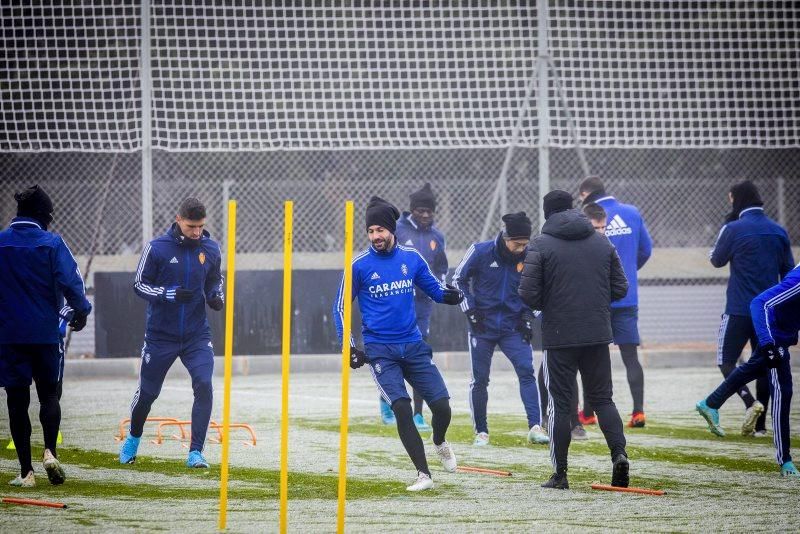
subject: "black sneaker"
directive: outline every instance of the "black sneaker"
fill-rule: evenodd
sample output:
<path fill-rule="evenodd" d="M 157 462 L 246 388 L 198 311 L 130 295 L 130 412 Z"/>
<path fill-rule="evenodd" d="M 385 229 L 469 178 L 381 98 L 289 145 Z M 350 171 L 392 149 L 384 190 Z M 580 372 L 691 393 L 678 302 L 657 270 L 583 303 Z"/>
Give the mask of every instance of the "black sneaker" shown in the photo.
<path fill-rule="evenodd" d="M 540 486 L 544 488 L 560 489 L 564 490 L 569 489 L 569 486 L 566 474 L 562 474 L 554 473 L 547 482 L 546 482 Z"/>
<path fill-rule="evenodd" d="M 623 454 L 619 454 L 613 458 L 612 479 L 611 485 L 615 487 L 621 487 L 625 488 L 629 486 L 629 462 L 627 457 Z"/>

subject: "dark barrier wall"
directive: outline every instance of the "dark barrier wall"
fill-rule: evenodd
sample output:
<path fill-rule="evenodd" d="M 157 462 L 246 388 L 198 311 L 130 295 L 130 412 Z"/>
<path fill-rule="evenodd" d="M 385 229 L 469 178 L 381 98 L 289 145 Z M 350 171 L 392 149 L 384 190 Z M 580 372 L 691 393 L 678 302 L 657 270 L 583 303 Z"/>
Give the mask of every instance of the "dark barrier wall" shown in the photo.
<path fill-rule="evenodd" d="M 240 271 L 236 275 L 234 354 L 248 355 L 279 354 L 281 350 L 282 304 L 282 271 Z M 145 328 L 146 302 L 135 294 L 132 288 L 133 273 L 104 272 L 95 274 L 96 353 L 98 357 L 132 357 L 140 354 Z M 292 354 L 335 353 L 340 351 L 331 312 L 341 274 L 339 270 L 297 270 L 293 277 Z M 467 351 L 466 321 L 458 306 L 435 305 L 429 341 L 436 351 Z M 217 312 L 207 309 L 216 354 L 224 353 L 224 312 Z M 358 336 L 361 327 L 359 313 L 354 313 L 353 330 Z"/>

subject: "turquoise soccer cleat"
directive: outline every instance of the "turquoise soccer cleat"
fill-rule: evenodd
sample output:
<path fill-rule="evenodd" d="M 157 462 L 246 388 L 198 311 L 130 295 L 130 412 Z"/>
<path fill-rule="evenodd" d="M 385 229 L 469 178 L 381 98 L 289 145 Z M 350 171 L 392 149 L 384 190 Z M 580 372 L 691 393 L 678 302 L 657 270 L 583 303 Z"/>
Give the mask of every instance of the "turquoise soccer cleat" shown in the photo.
<path fill-rule="evenodd" d="M 784 477 L 796 478 L 800 478 L 800 474 L 797 469 L 794 465 L 792 461 L 789 461 L 784 463 L 781 467 L 781 476 Z"/>
<path fill-rule="evenodd" d="M 186 462 L 186 466 L 190 468 L 209 468 L 209 464 L 205 459 L 200 451 L 196 450 L 190 451 Z"/>
<path fill-rule="evenodd" d="M 709 430 L 714 434 L 721 437 L 725 437 L 725 432 L 719 424 L 719 410 L 708 407 L 705 399 L 702 400 L 697 402 L 696 407 L 697 412 L 706 420 Z"/>
<path fill-rule="evenodd" d="M 394 413 L 392 410 L 390 405 L 382 398 L 380 400 L 380 409 L 381 417 L 383 424 L 388 425 L 392 425 L 396 424 L 396 421 Z"/>
<path fill-rule="evenodd" d="M 134 464 L 141 438 L 134 437 L 129 433 L 121 447 L 119 455 L 119 460 L 121 464 Z"/>
<path fill-rule="evenodd" d="M 431 426 L 425 421 L 424 417 L 421 413 L 417 413 L 419 414 L 414 415 L 413 420 L 416 427 L 418 431 L 428 432 L 432 430 Z"/>

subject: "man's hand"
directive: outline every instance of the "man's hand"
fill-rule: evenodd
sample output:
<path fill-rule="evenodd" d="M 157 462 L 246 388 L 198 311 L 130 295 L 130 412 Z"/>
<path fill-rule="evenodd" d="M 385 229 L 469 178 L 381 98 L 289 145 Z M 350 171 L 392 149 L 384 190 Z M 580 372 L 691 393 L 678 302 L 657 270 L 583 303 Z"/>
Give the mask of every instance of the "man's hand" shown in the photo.
<path fill-rule="evenodd" d="M 82 330 L 85 326 L 87 322 L 87 315 L 77 314 L 79 313 L 74 313 L 73 317 L 68 323 L 71 328 L 74 332 L 78 332 Z"/>
<path fill-rule="evenodd" d="M 465 314 L 468 320 L 470 329 L 473 334 L 480 334 L 485 332 L 485 327 L 483 323 L 484 318 L 482 313 L 478 310 L 473 308 L 468 310 Z"/>
<path fill-rule="evenodd" d="M 218 293 L 214 293 L 207 301 L 208 305 L 211 309 L 215 311 L 219 311 L 223 309 L 224 303 L 223 299 L 222 294 Z"/>
<path fill-rule="evenodd" d="M 449 284 L 446 284 L 443 292 L 442 303 L 450 305 L 455 305 L 459 304 L 463 301 L 464 297 L 463 292 Z"/>
<path fill-rule="evenodd" d="M 533 336 L 533 328 L 534 316 L 533 312 L 526 308 L 522 313 L 516 326 L 516 330 L 521 334 L 523 340 L 526 344 L 530 344 Z"/>
<path fill-rule="evenodd" d="M 758 351 L 762 357 L 766 358 L 768 367 L 771 368 L 776 368 L 784 356 L 785 349 L 781 347 L 777 347 L 772 343 L 768 343 L 762 346 L 759 346 Z"/>
<path fill-rule="evenodd" d="M 365 352 L 351 345 L 350 350 L 350 368 L 355 369 L 362 367 L 368 360 Z"/>

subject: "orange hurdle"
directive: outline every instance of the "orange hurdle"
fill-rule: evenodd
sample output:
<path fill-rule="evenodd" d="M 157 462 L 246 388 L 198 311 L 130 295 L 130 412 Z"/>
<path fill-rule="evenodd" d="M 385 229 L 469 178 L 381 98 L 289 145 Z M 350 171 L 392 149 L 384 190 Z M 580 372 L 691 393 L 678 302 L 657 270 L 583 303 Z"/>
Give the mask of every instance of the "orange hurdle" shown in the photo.
<path fill-rule="evenodd" d="M 666 493 L 662 490 L 655 490 L 643 488 L 629 487 L 617 487 L 608 485 L 600 484 L 592 484 L 591 488 L 596 490 L 611 491 L 640 494 L 660 496 Z"/>
<path fill-rule="evenodd" d="M 242 445 L 243 444 L 247 446 L 255 447 L 257 442 L 255 433 L 253 429 L 249 424 L 241 423 L 230 423 L 229 426 L 230 429 L 239 428 L 246 430 L 250 436 L 250 441 L 242 441 Z M 222 439 L 222 434 L 221 430 L 223 426 L 217 423 L 212 421 L 209 428 L 216 429 L 218 433 L 219 439 L 218 441 L 214 441 L 213 438 L 209 438 L 209 441 L 219 443 Z"/>
<path fill-rule="evenodd" d="M 120 420 L 118 432 L 114 439 L 119 442 L 124 441 L 126 437 L 125 425 L 130 422 L 130 418 L 127 418 Z M 175 418 L 165 417 L 148 417 L 145 422 L 150 422 L 179 421 Z M 184 434 L 181 427 L 182 438 Z"/>

